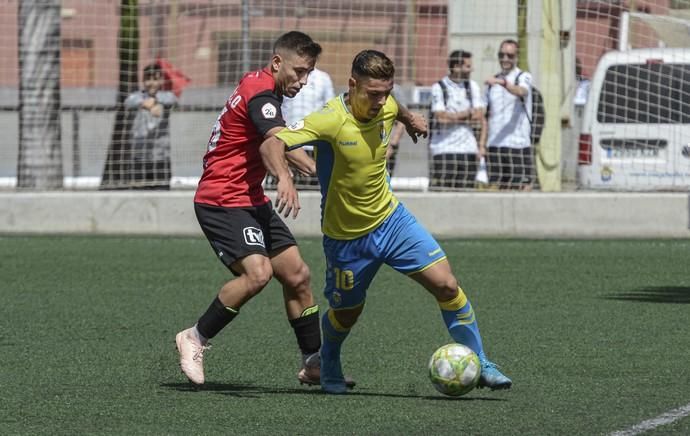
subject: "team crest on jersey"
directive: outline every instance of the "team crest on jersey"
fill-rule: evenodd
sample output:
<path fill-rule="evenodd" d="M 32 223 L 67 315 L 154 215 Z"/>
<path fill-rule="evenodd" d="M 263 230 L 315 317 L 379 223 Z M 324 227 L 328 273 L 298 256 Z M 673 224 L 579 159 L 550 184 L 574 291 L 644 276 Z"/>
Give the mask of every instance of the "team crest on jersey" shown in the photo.
<path fill-rule="evenodd" d="M 387 145 L 390 138 L 390 134 L 386 131 L 385 127 L 385 123 L 386 122 L 382 121 L 379 123 L 380 131 L 380 136 L 381 140 L 384 145 Z"/>
<path fill-rule="evenodd" d="M 246 245 L 256 245 L 261 246 L 265 248 L 264 240 L 264 236 L 262 230 L 257 228 L 251 227 L 247 227 L 243 229 L 243 232 Z"/>
<path fill-rule="evenodd" d="M 277 113 L 277 109 L 274 105 L 270 103 L 267 103 L 262 106 L 261 111 L 264 118 L 271 119 L 276 117 Z"/>
<path fill-rule="evenodd" d="M 340 293 L 338 291 L 334 291 L 332 294 L 331 299 L 331 303 L 333 307 L 337 307 L 341 305 L 342 301 L 342 297 Z"/>
<path fill-rule="evenodd" d="M 304 120 L 299 120 L 289 125 L 288 128 L 289 130 L 293 130 L 294 131 L 302 129 L 304 126 Z"/>

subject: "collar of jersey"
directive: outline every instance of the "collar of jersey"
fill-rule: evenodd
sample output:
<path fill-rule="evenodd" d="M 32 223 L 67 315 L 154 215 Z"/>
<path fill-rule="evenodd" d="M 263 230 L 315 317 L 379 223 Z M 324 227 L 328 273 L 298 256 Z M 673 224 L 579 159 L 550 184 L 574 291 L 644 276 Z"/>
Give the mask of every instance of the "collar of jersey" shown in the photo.
<path fill-rule="evenodd" d="M 373 123 L 376 118 L 373 119 L 367 122 L 363 122 L 357 119 L 356 119 L 347 106 L 347 105 L 344 100 L 344 96 L 348 93 L 343 93 L 339 95 L 339 100 L 343 107 L 345 111 L 350 117 L 353 120 L 357 123 L 361 125 L 368 125 Z"/>

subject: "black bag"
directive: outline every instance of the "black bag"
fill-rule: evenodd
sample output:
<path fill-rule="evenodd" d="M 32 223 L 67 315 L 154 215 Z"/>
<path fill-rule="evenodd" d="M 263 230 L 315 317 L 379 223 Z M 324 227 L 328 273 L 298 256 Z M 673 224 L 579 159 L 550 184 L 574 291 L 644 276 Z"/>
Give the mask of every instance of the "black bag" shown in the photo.
<path fill-rule="evenodd" d="M 430 106 L 428 118 L 429 132 L 428 138 L 430 142 L 434 133 L 439 131 L 441 127 L 437 120 L 435 119 L 434 114 Z M 443 94 L 444 105 L 447 105 L 448 99 L 448 91 L 447 87 L 442 79 L 437 82 L 439 84 L 442 90 Z"/>

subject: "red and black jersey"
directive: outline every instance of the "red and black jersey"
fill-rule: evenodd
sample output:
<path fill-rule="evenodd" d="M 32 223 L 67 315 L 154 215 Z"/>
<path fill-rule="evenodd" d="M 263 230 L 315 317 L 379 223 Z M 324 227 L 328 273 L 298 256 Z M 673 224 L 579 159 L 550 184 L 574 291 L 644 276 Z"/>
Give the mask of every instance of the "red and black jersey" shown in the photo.
<path fill-rule="evenodd" d="M 270 201 L 265 195 L 261 184 L 267 173 L 260 155 L 259 148 L 264 139 L 264 135 L 272 128 L 286 126 L 280 109 L 282 98 L 275 94 L 275 81 L 270 71 L 265 68 L 244 75 L 239 84 L 227 101 L 212 129 L 206 153 L 203 160 L 203 172 L 194 198 L 194 202 L 226 207 L 253 207 L 262 205 Z"/>

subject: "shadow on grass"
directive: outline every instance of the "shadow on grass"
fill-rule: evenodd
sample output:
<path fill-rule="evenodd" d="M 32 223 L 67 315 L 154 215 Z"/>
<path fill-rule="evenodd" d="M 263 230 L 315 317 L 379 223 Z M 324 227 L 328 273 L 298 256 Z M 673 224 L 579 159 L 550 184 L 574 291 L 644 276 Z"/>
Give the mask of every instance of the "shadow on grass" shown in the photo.
<path fill-rule="evenodd" d="M 619 293 L 607 295 L 603 299 L 636 302 L 660 303 L 683 304 L 690 304 L 690 287 L 658 286 L 660 287 L 647 287 Z"/>
<path fill-rule="evenodd" d="M 256 398 L 264 394 L 287 394 L 310 395 L 329 395 L 322 392 L 318 387 L 294 389 L 296 388 L 282 388 L 268 387 L 243 383 L 222 383 L 208 382 L 201 386 L 196 386 L 189 383 L 161 383 L 160 386 L 167 389 L 183 392 L 212 392 L 230 396 L 241 397 Z M 509 401 L 502 398 L 470 397 L 464 397 L 431 396 L 410 394 L 399 394 L 375 392 L 364 392 L 356 388 L 349 391 L 343 397 L 355 397 L 360 396 L 365 397 L 410 398 L 420 399 L 434 401 Z"/>

